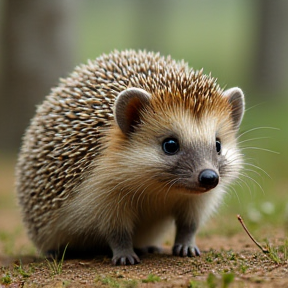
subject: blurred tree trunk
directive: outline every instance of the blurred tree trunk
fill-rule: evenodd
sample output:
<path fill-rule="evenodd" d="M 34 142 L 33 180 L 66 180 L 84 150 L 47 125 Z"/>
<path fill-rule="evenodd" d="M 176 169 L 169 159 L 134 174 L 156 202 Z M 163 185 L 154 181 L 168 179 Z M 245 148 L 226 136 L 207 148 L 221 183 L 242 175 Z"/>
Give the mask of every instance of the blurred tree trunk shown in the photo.
<path fill-rule="evenodd" d="M 72 15 L 74 1 L 64 0 L 51 0 L 47 1 L 31 0 L 27 1 L 19 0 L 6 0 L 2 6 L 4 9 L 3 13 L 2 48 L 2 63 L 0 103 L 0 150 L 15 150 L 19 148 L 21 138 L 31 118 L 35 112 L 35 105 L 41 103 L 45 95 L 49 93 L 50 88 L 57 85 L 58 78 L 67 75 L 72 66 L 73 28 L 71 24 L 73 23 Z"/>
<path fill-rule="evenodd" d="M 282 90 L 286 87 L 287 88 L 288 48 L 288 0 L 263 0 L 258 1 L 260 18 L 258 46 L 256 52 L 255 78 L 257 87 L 260 91 L 267 92 L 267 95 L 272 92 L 276 93 Z"/>

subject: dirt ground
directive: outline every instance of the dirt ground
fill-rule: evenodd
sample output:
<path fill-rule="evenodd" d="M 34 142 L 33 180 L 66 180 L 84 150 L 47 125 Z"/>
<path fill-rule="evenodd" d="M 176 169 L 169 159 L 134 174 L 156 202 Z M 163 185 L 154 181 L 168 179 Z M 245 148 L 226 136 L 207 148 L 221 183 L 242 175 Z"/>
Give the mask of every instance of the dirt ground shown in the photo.
<path fill-rule="evenodd" d="M 167 246 L 162 254 L 148 254 L 141 257 L 142 262 L 134 266 L 112 266 L 109 258 L 101 256 L 91 259 L 80 259 L 64 260 L 59 276 L 52 267 L 53 261 L 48 264 L 47 259 L 33 255 L 24 254 L 20 251 L 18 255 L 8 256 L 1 253 L 0 260 L 2 279 L 2 287 L 47 287 L 164 287 L 227 287 L 223 285 L 225 275 L 232 275 L 233 280 L 229 287 L 284 287 L 288 287 L 288 270 L 287 263 L 277 264 L 255 247 L 243 233 L 229 238 L 215 235 L 206 239 L 201 237 L 198 242 L 203 251 L 201 257 L 193 258 L 183 258 L 171 256 L 171 250 Z M 7 274 L 10 279 L 6 285 L 3 280 Z M 212 284 L 207 280 L 212 275 Z"/>
<path fill-rule="evenodd" d="M 109 257 L 98 256 L 88 259 L 78 259 L 64 260 L 62 266 L 60 260 L 54 262 L 38 255 L 26 235 L 21 222 L 21 218 L 13 194 L 13 162 L 0 168 L 0 287 L 22 287 L 26 288 L 47 287 L 148 287 L 230 287 L 288 287 L 288 271 L 286 251 L 278 251 L 285 260 L 275 261 L 260 251 L 248 237 L 244 231 L 235 233 L 230 236 L 217 233 L 202 233 L 198 238 L 198 245 L 203 254 L 199 257 L 191 258 L 171 257 L 171 245 L 166 245 L 162 254 L 147 254 L 142 256 L 140 264 L 133 266 L 112 266 Z M 274 234 L 277 241 L 276 245 L 284 244 L 284 236 L 282 231 L 276 227 Z M 207 231 L 214 225 L 213 221 L 208 224 Z"/>

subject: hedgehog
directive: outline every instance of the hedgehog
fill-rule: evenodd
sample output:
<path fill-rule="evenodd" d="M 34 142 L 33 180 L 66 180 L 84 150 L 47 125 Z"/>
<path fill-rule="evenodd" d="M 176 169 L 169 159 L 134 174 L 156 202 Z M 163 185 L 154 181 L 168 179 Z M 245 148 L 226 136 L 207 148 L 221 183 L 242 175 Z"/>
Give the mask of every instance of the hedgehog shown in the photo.
<path fill-rule="evenodd" d="M 165 57 L 153 52 L 126 50 L 111 52 L 79 66 L 51 92 L 37 108 L 36 114 L 25 133 L 16 168 L 16 187 L 23 218 L 29 236 L 39 250 L 44 253 L 59 251 L 68 245 L 70 251 L 91 252 L 108 248 L 112 253 L 112 264 L 117 265 L 136 264 L 140 262 L 136 249 L 159 248 L 165 231 L 175 226 L 175 240 L 172 250 L 174 256 L 192 257 L 201 255 L 195 240 L 197 231 L 220 204 L 228 185 L 238 177 L 243 161 L 237 142 L 237 133 L 244 114 L 244 96 L 242 90 L 237 87 L 225 90 L 220 87 L 216 79 L 200 70 L 189 68 L 187 62 L 174 60 L 169 56 Z"/>

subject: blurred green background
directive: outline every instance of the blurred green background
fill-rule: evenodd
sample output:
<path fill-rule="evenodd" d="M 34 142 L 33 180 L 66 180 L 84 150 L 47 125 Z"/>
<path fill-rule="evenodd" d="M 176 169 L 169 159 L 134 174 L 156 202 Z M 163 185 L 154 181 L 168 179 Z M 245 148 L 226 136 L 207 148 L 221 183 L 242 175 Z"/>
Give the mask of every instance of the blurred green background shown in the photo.
<path fill-rule="evenodd" d="M 246 132 L 240 139 L 247 162 L 261 168 L 247 165 L 243 172 L 244 176 L 230 188 L 221 212 L 215 217 L 226 230 L 226 220 L 239 213 L 255 227 L 283 227 L 284 233 L 288 214 L 287 200 L 288 196 L 288 155 L 287 151 L 288 135 L 287 121 L 288 113 L 288 1 L 215 0 L 176 0 L 115 0 L 99 1 L 87 0 L 83 1 L 63 0 L 43 1 L 0 0 L 0 23 L 1 27 L 0 58 L 0 167 L 12 167 L 20 146 L 20 139 L 35 110 L 35 105 L 40 103 L 51 87 L 56 86 L 59 78 L 67 76 L 76 65 L 115 49 L 143 49 L 159 51 L 164 55 L 169 55 L 178 60 L 184 59 L 195 69 L 204 68 L 205 73 L 212 73 L 221 85 L 228 87 L 238 86 L 242 88 L 246 96 L 247 109 L 240 133 Z M 13 183 L 7 189 L 2 188 L 0 195 L 0 209 L 8 206 L 2 203 L 14 203 Z M 229 224 L 230 229 L 238 225 L 236 220 Z"/>

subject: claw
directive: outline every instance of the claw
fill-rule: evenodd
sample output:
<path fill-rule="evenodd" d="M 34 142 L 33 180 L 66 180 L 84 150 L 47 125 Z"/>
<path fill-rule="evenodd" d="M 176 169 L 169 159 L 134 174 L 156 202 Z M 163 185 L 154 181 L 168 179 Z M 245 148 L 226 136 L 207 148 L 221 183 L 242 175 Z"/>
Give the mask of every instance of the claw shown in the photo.
<path fill-rule="evenodd" d="M 200 252 L 199 248 L 195 245 L 196 246 L 191 246 L 179 244 L 175 244 L 173 248 L 173 255 L 178 256 L 185 257 L 189 256 L 188 257 L 200 256 L 201 253 Z"/>
<path fill-rule="evenodd" d="M 180 255 L 182 247 L 181 245 L 174 245 L 173 250 L 173 255 L 178 256 Z"/>
<path fill-rule="evenodd" d="M 196 246 L 194 246 L 194 249 L 195 253 L 194 251 L 195 256 L 200 256 L 201 254 L 201 253 L 198 247 Z"/>
<path fill-rule="evenodd" d="M 114 256 L 112 259 L 112 264 L 115 265 L 134 265 L 140 263 L 140 261 L 139 257 L 135 254 L 133 255 L 124 255 L 126 256 L 120 255 Z"/>
<path fill-rule="evenodd" d="M 126 258 L 125 257 L 121 257 L 120 260 L 120 265 L 126 265 Z"/>

